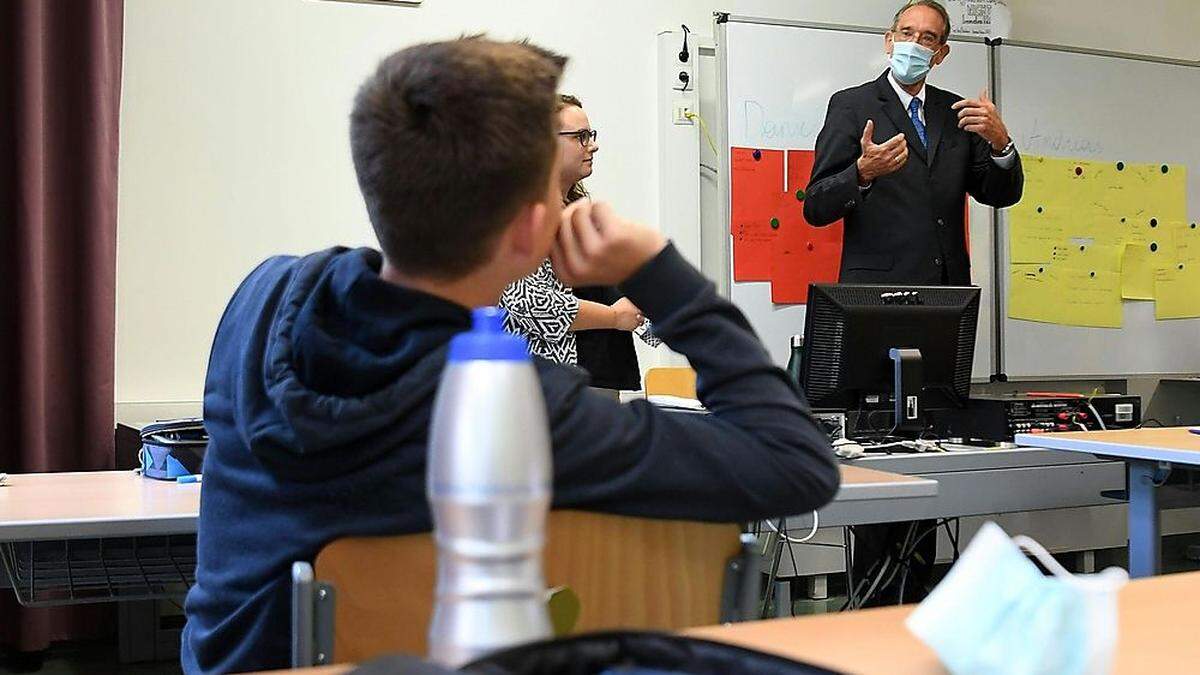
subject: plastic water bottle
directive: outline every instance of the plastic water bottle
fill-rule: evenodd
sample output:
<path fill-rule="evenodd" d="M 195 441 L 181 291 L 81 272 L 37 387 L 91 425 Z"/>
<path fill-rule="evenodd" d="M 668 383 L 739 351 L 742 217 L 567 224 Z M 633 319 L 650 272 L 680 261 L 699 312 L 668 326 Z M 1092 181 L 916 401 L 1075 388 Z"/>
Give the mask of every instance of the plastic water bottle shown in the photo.
<path fill-rule="evenodd" d="M 491 306 L 473 311 L 473 329 L 453 338 L 433 409 L 427 476 L 427 494 L 431 507 L 439 559 L 435 603 L 429 631 L 430 660 L 454 668 L 495 650 L 552 636 L 541 566 L 545 524 L 552 488 L 551 453 L 545 406 L 539 380 L 523 338 L 503 332 L 503 310 Z"/>

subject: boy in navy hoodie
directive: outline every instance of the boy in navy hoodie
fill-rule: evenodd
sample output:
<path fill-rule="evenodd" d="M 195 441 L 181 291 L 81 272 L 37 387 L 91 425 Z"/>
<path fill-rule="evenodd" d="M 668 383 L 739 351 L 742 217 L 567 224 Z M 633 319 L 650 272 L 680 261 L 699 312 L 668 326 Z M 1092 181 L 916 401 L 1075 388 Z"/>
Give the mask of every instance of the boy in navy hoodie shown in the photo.
<path fill-rule="evenodd" d="M 203 415 L 211 438 L 205 461 L 195 584 L 187 597 L 181 661 L 187 673 L 286 668 L 289 656 L 289 568 L 294 560 L 312 560 L 322 546 L 338 537 L 422 532 L 432 527 L 424 486 L 428 425 L 449 338 L 469 327 L 469 308 L 495 304 L 505 286 L 535 269 L 548 255 L 564 282 L 574 285 L 614 285 L 645 312 L 666 344 L 687 356 L 698 373 L 698 395 L 711 414 L 668 413 L 641 401 L 623 405 L 590 391 L 583 371 L 537 359 L 553 441 L 554 507 L 653 517 L 738 522 L 807 512 L 829 502 L 838 487 L 838 471 L 827 440 L 783 372 L 775 367 L 743 317 L 655 230 L 623 219 L 606 206 L 583 200 L 562 211 L 553 116 L 564 58 L 528 44 L 469 38 L 408 48 L 386 58 L 359 90 L 351 116 L 351 147 L 356 173 L 381 250 L 333 248 L 303 257 L 272 257 L 255 269 L 235 292 L 217 329 L 206 378 Z"/>

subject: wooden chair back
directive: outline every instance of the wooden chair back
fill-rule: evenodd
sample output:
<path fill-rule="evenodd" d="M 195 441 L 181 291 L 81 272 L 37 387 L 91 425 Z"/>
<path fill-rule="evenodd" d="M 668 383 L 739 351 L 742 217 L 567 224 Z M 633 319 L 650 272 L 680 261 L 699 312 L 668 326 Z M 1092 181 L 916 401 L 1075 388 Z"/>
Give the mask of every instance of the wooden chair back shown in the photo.
<path fill-rule="evenodd" d="M 549 517 L 543 569 L 548 586 L 567 586 L 579 597 L 581 608 L 575 632 L 609 629 L 673 630 L 716 623 L 720 614 L 722 586 L 728 561 L 742 551 L 737 525 L 625 517 L 573 511 L 552 511 Z M 346 538 L 329 543 L 316 557 L 315 578 L 335 586 L 334 658 L 338 662 L 360 662 L 389 653 L 425 654 L 436 576 L 436 548 L 431 534 Z"/>
<path fill-rule="evenodd" d="M 696 373 L 692 368 L 684 367 L 660 367 L 647 370 L 645 377 L 644 388 L 646 395 L 668 395 L 696 399 Z"/>

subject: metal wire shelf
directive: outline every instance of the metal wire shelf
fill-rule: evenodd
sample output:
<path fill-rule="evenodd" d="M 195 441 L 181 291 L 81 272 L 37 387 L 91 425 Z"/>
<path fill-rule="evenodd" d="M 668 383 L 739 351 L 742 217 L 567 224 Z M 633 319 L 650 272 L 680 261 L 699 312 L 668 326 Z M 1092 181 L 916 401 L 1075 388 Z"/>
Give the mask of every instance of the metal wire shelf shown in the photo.
<path fill-rule="evenodd" d="M 182 597 L 195 580 L 196 535 L 189 534 L 146 537 L 105 538 L 57 541 L 11 542 L 0 544 L 0 558 L 20 604 L 29 607 Z"/>

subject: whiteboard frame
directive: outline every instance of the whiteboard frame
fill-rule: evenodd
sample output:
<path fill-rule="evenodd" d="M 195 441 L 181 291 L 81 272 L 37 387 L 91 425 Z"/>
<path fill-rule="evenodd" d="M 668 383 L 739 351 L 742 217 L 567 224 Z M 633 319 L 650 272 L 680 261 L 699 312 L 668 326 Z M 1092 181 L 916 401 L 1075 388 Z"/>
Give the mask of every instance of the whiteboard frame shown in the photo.
<path fill-rule="evenodd" d="M 1037 42 L 1002 39 L 998 39 L 988 42 L 989 46 L 1007 46 L 1040 49 L 1069 53 L 1117 58 L 1168 65 L 1173 65 L 1189 67 L 1200 67 L 1200 60 L 1189 60 L 1179 59 L 1127 52 L 1113 51 Z"/>

